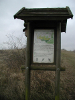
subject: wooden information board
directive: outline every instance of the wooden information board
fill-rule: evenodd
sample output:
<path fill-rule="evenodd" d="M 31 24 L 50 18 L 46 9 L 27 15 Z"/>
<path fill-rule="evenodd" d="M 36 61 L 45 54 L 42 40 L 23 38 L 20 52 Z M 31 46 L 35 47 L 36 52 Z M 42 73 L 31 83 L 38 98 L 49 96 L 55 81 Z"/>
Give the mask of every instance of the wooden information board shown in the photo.
<path fill-rule="evenodd" d="M 62 68 L 61 65 L 61 32 L 66 32 L 66 27 L 67 19 L 72 18 L 73 18 L 73 15 L 69 7 L 66 6 L 66 8 L 34 8 L 34 9 L 32 8 L 28 9 L 24 7 L 17 12 L 14 16 L 14 18 L 16 18 L 24 20 L 24 24 L 25 28 L 22 30 L 26 32 L 25 33 L 27 37 L 27 42 L 26 55 L 26 59 L 25 74 L 25 100 L 30 100 L 30 71 L 33 70 L 45 70 L 56 71 L 55 76 L 56 80 L 55 81 L 55 100 L 59 100 L 60 94 L 60 90 L 59 92 L 60 86 L 60 71 L 65 71 L 65 68 Z M 49 67 L 50 65 L 55 65 L 55 67 Z M 40 66 L 40 65 L 45 65 L 41 67 Z M 47 65 L 48 65 L 49 65 L 48 68 Z"/>

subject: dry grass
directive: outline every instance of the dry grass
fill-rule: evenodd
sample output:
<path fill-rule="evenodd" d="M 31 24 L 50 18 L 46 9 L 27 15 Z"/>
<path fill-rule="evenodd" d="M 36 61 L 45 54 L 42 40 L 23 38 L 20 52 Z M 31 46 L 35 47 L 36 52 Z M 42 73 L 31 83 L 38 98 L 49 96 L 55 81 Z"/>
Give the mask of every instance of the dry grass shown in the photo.
<path fill-rule="evenodd" d="M 54 98 L 54 87 L 55 83 L 54 85 L 55 77 L 55 72 L 50 71 L 52 72 L 48 71 L 31 71 L 31 100 L 49 100 L 47 99 L 53 100 Z"/>
<path fill-rule="evenodd" d="M 62 56 L 61 54 L 62 59 L 62 63 L 61 61 L 62 66 L 65 66 L 66 70 L 65 72 L 61 72 L 61 90 L 62 96 L 66 98 L 66 99 L 63 100 L 74 100 L 75 98 L 75 53 L 71 51 L 62 51 Z"/>
<path fill-rule="evenodd" d="M 3 53 L 0 54 L 0 58 L 2 59 L 0 63 L 0 100 L 20 100 L 24 99 L 25 90 L 25 86 L 24 83 L 25 77 L 20 68 L 21 64 L 24 64 L 25 63 L 24 54 L 25 54 L 24 51 L 26 50 L 20 50 L 16 49 L 18 50 L 8 50 L 6 51 L 5 49 L 5 53 L 3 50 Z"/>
<path fill-rule="evenodd" d="M 20 67 L 21 67 L 22 63 L 24 66 L 25 60 L 25 50 L 22 51 L 22 48 L 21 50 L 17 49 L 19 50 L 11 51 L 13 50 L 0 51 L 0 100 L 24 100 L 25 96 L 25 72 L 22 72 Z M 31 100 L 54 100 L 55 88 L 55 72 L 53 71 L 31 71 L 31 94 L 30 96 Z M 61 66 L 66 68 L 66 71 L 62 72 L 61 71 L 60 82 L 60 100 L 74 100 L 75 98 L 75 53 L 71 51 L 68 51 L 62 50 L 61 57 L 62 61 L 61 59 Z"/>

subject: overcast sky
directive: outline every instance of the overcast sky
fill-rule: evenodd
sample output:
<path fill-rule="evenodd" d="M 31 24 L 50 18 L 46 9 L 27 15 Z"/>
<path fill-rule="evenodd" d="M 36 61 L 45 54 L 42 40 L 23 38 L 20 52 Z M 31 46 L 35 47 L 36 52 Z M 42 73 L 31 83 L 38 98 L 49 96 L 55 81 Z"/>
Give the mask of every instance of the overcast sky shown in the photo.
<path fill-rule="evenodd" d="M 23 20 L 18 19 L 14 19 L 14 17 L 13 17 L 17 11 L 18 12 L 22 7 L 31 8 L 45 8 L 50 7 L 48 8 L 59 7 L 64 7 L 69 6 L 73 14 L 74 15 L 75 13 L 75 0 L 0 0 L 0 49 L 7 48 L 9 47 L 6 44 L 6 42 L 12 43 L 13 39 L 16 41 L 19 41 L 19 42 L 16 42 L 20 44 L 19 38 L 22 42 L 21 41 L 21 45 L 25 45 L 26 43 L 26 38 L 23 31 L 24 27 L 24 25 L 22 24 L 24 24 Z M 75 15 L 74 17 L 73 15 L 73 19 L 68 19 L 67 22 L 66 33 L 61 33 L 61 47 L 63 50 L 63 48 L 67 50 L 75 50 Z"/>

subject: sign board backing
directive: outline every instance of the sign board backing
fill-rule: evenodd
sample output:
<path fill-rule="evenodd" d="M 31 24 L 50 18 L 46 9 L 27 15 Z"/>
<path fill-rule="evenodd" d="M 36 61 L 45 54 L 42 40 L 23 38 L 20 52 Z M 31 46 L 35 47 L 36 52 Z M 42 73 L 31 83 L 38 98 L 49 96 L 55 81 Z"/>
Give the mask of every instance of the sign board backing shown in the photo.
<path fill-rule="evenodd" d="M 34 32 L 34 37 L 33 50 L 33 63 L 54 63 L 54 29 L 35 29 Z"/>

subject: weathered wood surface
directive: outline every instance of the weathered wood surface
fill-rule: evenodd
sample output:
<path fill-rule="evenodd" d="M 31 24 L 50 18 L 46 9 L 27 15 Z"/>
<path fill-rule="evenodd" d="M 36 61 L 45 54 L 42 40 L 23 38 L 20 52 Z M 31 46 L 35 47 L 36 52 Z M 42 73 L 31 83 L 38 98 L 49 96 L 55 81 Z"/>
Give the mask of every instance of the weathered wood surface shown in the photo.
<path fill-rule="evenodd" d="M 28 21 L 37 21 L 35 20 L 39 21 L 43 20 L 41 21 L 47 21 L 45 20 L 50 21 L 55 21 L 53 20 L 57 21 L 61 21 L 62 23 L 61 31 L 62 30 L 61 32 L 65 32 L 66 28 L 66 23 L 68 18 L 73 18 L 73 15 L 69 7 L 63 8 L 30 8 L 32 9 L 25 8 L 23 7 L 22 9 L 17 12 L 14 16 L 14 18 L 16 18 L 24 20 L 25 22 Z"/>
<path fill-rule="evenodd" d="M 51 67 L 43 66 L 32 66 L 30 67 L 32 71 L 33 70 L 43 70 L 52 71 L 56 71 L 56 67 L 55 67 L 52 65 Z M 61 66 L 60 71 L 65 71 L 65 69 L 66 68 L 62 67 Z"/>
<path fill-rule="evenodd" d="M 25 28 L 27 26 L 27 29 L 26 28 L 22 31 L 28 30 L 27 31 L 26 33 L 27 35 L 26 34 L 27 38 L 27 51 L 26 55 L 27 53 L 26 58 L 27 56 L 26 61 L 26 69 L 25 71 L 26 75 L 24 76 L 26 76 L 25 80 L 26 78 L 25 83 L 25 90 L 26 88 L 25 95 L 25 100 L 29 100 L 30 96 L 30 70 L 45 70 L 56 71 L 56 76 L 55 91 L 55 100 L 59 100 L 59 95 L 60 79 L 60 70 L 65 70 L 65 69 L 60 67 L 61 60 L 60 56 L 61 58 L 61 32 L 65 32 L 66 30 L 66 23 L 68 18 L 72 18 L 73 16 L 73 15 L 69 7 L 63 8 L 42 8 L 36 9 L 38 8 L 34 9 L 36 8 L 32 9 L 27 9 L 23 7 L 22 9 L 17 12 L 14 16 L 14 18 L 16 18 L 24 20 L 24 22 L 26 22 L 27 23 L 28 21 L 28 25 L 24 24 Z M 30 50 L 31 49 L 30 46 L 30 42 L 31 40 L 30 39 L 32 38 L 31 34 L 32 36 L 32 31 L 30 35 L 30 29 L 31 31 L 30 27 L 31 27 L 29 23 L 29 22 L 33 22 L 35 21 L 53 21 L 53 22 L 55 25 L 54 21 L 57 21 L 58 25 L 57 26 L 57 31 L 56 35 L 57 33 L 56 40 L 57 38 L 56 45 L 56 50 L 55 48 L 56 54 L 56 67 L 45 67 L 47 66 L 42 67 L 38 66 L 34 66 L 30 65 L 31 60 L 30 57 L 31 57 Z M 36 23 L 35 24 L 36 26 Z"/>
<path fill-rule="evenodd" d="M 60 90 L 59 92 L 60 86 L 60 70 L 61 56 L 61 23 L 58 23 L 57 28 L 57 44 L 56 57 L 56 71 L 55 75 L 56 79 L 55 84 L 55 100 L 59 100 L 59 96 Z"/>
<path fill-rule="evenodd" d="M 25 70 L 26 68 L 25 73 L 25 100 L 29 100 L 30 96 L 30 23 L 28 23 L 27 31 L 28 30 L 27 42 L 26 55 L 26 67 Z"/>
<path fill-rule="evenodd" d="M 49 66 L 43 66 L 31 65 L 30 68 L 30 70 L 43 70 L 52 71 L 56 71 L 56 69 L 55 65 Z M 60 71 L 65 71 L 66 70 L 65 67 L 60 67 Z M 22 65 L 21 68 L 22 71 L 25 70 L 25 65 Z"/>
<path fill-rule="evenodd" d="M 56 16 L 67 16 L 68 18 L 73 17 L 73 16 L 69 8 L 70 7 L 65 7 L 67 8 L 36 8 L 32 9 L 22 8 L 22 10 L 18 11 L 19 12 L 15 14 L 14 17 L 14 18 L 24 16 L 24 17 L 28 16 L 26 17 L 31 16 L 29 17 L 34 16 L 39 16 L 37 17 L 42 16 L 46 16 L 44 17 L 49 16 L 49 17 L 53 16 L 51 17 Z M 69 12 L 70 12 L 70 13 L 69 14 Z"/>

